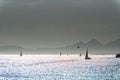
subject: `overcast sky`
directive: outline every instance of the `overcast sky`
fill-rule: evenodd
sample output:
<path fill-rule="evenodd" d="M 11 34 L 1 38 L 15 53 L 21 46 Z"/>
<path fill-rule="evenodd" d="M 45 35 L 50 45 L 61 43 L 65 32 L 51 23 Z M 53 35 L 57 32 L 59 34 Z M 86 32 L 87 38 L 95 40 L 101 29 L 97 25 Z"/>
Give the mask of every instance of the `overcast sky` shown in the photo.
<path fill-rule="evenodd" d="M 0 0 L 0 45 L 19 45 L 25 47 L 33 48 L 42 47 L 59 47 L 69 45 L 75 43 L 79 41 L 83 41 L 85 42 L 93 38 L 97 39 L 98 40 L 103 43 L 104 43 L 120 38 L 120 0 Z"/>

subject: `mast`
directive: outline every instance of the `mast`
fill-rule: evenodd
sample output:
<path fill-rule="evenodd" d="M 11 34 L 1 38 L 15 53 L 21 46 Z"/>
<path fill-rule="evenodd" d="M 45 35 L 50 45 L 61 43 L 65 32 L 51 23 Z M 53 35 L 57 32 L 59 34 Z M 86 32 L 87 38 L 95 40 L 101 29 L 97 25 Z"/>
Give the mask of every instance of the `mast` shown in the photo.
<path fill-rule="evenodd" d="M 87 47 L 85 59 L 89 58 L 88 57 L 88 49 Z"/>
<path fill-rule="evenodd" d="M 81 52 L 80 54 L 79 52 L 79 56 L 82 56 Z M 77 46 L 78 49 L 81 47 Z"/>
<path fill-rule="evenodd" d="M 92 58 L 88 57 L 88 49 L 87 47 L 85 58 L 87 60 Z"/>

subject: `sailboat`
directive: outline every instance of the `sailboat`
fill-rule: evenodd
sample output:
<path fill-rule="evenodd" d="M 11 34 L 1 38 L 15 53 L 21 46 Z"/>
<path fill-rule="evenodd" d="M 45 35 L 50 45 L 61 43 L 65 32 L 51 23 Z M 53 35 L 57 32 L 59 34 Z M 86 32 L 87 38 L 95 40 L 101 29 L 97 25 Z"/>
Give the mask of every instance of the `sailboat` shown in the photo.
<path fill-rule="evenodd" d="M 22 51 L 20 52 L 20 56 L 23 56 Z"/>
<path fill-rule="evenodd" d="M 61 51 L 60 53 L 60 57 L 62 55 Z"/>
<path fill-rule="evenodd" d="M 87 49 L 85 57 L 85 60 L 90 60 L 92 58 L 88 57 L 88 47 Z"/>
<path fill-rule="evenodd" d="M 82 56 L 81 52 L 79 55 L 80 56 Z"/>

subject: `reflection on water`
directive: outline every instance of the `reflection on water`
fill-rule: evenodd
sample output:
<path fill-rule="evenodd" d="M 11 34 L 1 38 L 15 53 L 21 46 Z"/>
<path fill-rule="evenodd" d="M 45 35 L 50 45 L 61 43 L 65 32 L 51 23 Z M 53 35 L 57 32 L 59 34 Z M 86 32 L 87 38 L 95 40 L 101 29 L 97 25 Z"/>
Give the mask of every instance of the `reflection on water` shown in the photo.
<path fill-rule="evenodd" d="M 120 76 L 120 59 L 117 59 L 111 56 L 91 56 L 92 59 L 90 60 L 84 60 L 84 57 L 80 57 L 76 55 L 66 56 L 49 55 L 33 56 L 34 55 L 29 56 L 25 56 L 21 57 L 13 55 L 14 56 L 7 56 L 3 55 L 1 56 L 0 57 L 0 80 L 119 80 Z"/>

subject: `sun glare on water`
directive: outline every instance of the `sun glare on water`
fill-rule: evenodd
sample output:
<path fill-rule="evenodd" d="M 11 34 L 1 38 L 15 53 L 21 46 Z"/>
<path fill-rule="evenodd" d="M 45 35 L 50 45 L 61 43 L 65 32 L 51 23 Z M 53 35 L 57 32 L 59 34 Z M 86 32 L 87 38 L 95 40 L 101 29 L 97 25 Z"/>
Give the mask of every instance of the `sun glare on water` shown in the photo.
<path fill-rule="evenodd" d="M 82 57 L 78 55 L 61 55 L 63 56 L 57 55 L 25 55 L 21 56 L 17 55 L 0 55 L 0 79 L 3 80 L 119 80 L 120 68 L 119 70 L 120 65 L 119 64 L 120 60 L 113 57 L 105 55 L 89 55 L 90 58 L 91 56 L 91 60 L 85 60 L 84 58 L 84 54 Z"/>

